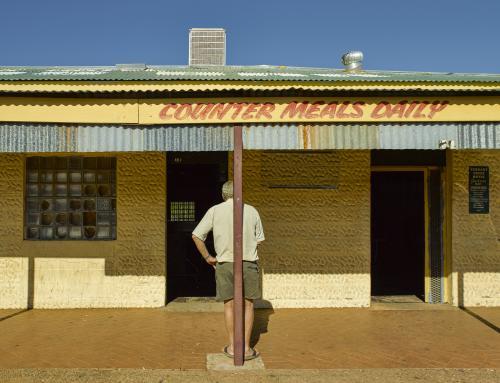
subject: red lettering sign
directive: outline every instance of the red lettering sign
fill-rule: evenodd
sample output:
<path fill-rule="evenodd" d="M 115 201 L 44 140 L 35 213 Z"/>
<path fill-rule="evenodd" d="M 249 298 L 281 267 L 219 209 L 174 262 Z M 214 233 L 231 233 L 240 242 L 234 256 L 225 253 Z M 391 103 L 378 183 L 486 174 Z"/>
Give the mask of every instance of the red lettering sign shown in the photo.
<path fill-rule="evenodd" d="M 432 119 L 449 105 L 449 101 L 444 100 L 426 101 L 415 101 L 403 100 L 396 102 L 380 101 L 375 104 L 362 101 L 328 101 L 321 100 L 313 102 L 305 101 L 293 101 L 286 103 L 258 102 L 248 103 L 242 102 L 198 103 L 166 103 L 159 112 L 159 119 L 169 121 L 233 121 L 237 120 L 256 121 L 277 121 L 284 120 L 288 121 L 317 120 L 325 121 L 334 120 L 360 119 L 366 116 L 372 119 L 385 120 L 399 120 Z"/>

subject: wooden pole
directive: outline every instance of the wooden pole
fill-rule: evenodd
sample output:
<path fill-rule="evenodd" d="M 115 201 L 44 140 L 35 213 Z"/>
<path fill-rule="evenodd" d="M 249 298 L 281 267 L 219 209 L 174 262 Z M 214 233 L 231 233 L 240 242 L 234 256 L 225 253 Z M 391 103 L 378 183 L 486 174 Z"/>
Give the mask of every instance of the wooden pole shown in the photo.
<path fill-rule="evenodd" d="M 242 138 L 242 126 L 234 126 L 234 149 L 233 172 L 233 184 L 234 188 L 233 193 L 234 208 L 233 215 L 233 242 L 233 246 L 234 262 L 233 267 L 234 289 L 234 300 L 233 304 L 234 310 L 234 366 L 242 366 L 244 363 L 244 351 L 245 347 L 244 340 L 244 313 L 243 290 L 243 215 L 242 169 L 242 151 L 243 147 Z"/>

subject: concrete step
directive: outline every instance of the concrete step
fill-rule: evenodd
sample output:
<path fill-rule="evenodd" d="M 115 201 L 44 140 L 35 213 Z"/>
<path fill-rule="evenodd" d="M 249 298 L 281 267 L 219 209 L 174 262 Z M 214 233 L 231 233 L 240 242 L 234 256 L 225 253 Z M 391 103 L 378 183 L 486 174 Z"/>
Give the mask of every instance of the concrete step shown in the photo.
<path fill-rule="evenodd" d="M 374 296 L 372 297 L 370 309 L 375 310 L 423 310 L 427 311 L 431 310 L 458 310 L 458 308 L 448 304 L 436 304 L 426 303 L 416 296 L 412 295 L 396 295 L 394 296 Z"/>
<path fill-rule="evenodd" d="M 167 304 L 164 309 L 167 311 L 176 312 L 223 312 L 224 308 L 223 302 L 217 302 L 214 297 L 179 297 L 172 301 Z"/>
<path fill-rule="evenodd" d="M 224 306 L 223 302 L 217 302 L 215 297 L 179 297 L 172 301 L 167 304 L 163 309 L 167 311 L 176 312 L 223 312 Z M 262 299 L 254 300 L 254 305 L 255 309 L 272 309 L 272 306 L 270 302 Z"/>

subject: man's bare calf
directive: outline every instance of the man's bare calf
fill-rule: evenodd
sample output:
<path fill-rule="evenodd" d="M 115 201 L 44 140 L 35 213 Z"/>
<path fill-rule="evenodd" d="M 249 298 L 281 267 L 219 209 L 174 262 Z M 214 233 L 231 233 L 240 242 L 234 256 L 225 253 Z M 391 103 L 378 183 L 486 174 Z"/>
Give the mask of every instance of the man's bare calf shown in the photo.
<path fill-rule="evenodd" d="M 253 327 L 254 317 L 254 305 L 253 300 L 245 299 L 244 315 L 245 315 L 245 355 L 251 355 L 252 351 L 250 345 L 252 331 Z M 233 354 L 233 347 L 234 343 L 233 330 L 234 329 L 233 322 L 234 318 L 233 314 L 234 312 L 234 308 L 233 299 L 224 301 L 224 310 L 226 330 L 227 330 L 229 341 L 229 345 L 227 351 L 231 354 Z"/>

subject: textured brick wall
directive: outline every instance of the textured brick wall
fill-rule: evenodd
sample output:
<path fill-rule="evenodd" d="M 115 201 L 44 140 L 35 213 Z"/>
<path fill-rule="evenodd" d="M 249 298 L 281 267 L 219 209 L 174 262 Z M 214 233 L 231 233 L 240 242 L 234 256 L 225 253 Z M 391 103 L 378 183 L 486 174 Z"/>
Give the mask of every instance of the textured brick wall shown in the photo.
<path fill-rule="evenodd" d="M 0 195 L 2 199 L 0 206 L 0 237 L 2 241 L 0 248 L 0 257 L 6 257 L 19 256 L 22 252 L 23 228 L 23 198 L 24 156 L 17 154 L 4 154 L 0 153 Z"/>
<path fill-rule="evenodd" d="M 500 306 L 500 150 L 461 150 L 452 152 L 452 175 L 453 179 L 452 198 L 452 247 L 453 303 L 469 306 L 481 305 L 486 306 Z M 469 214 L 469 206 L 468 181 L 469 167 L 478 165 L 489 166 L 490 184 L 490 214 Z"/>
<path fill-rule="evenodd" d="M 165 153 L 144 153 L 142 154 L 119 154 L 118 159 L 117 184 L 118 210 L 117 224 L 118 232 L 118 240 L 114 242 L 113 256 L 106 264 L 106 273 L 110 275 L 165 275 L 165 250 L 166 182 L 166 164 Z"/>
<path fill-rule="evenodd" d="M 23 226 L 24 154 L 0 154 L 0 194 L 4 200 L 0 207 L 0 237 L 2 241 L 0 248 L 0 258 L 56 258 L 57 262 L 44 261 L 44 275 L 50 275 L 50 265 L 54 266 L 53 273 L 61 279 L 57 285 L 69 287 L 72 283 L 80 285 L 71 290 L 65 288 L 57 289 L 57 297 L 47 284 L 55 281 L 39 277 L 43 274 L 35 269 L 33 285 L 35 290 L 34 305 L 43 301 L 43 307 L 71 307 L 72 300 L 75 307 L 83 307 L 91 295 L 97 297 L 92 307 L 111 306 L 108 295 L 116 297 L 116 306 L 138 306 L 143 298 L 146 305 L 165 301 L 165 225 L 166 191 L 166 162 L 164 153 L 116 153 L 118 159 L 117 180 L 118 240 L 112 241 L 23 241 Z M 3 260 L 0 278 L 0 289 L 3 295 L 13 295 L 8 301 L 17 302 L 26 301 L 25 293 L 28 282 L 28 272 L 16 262 Z M 105 266 L 97 271 L 94 258 L 103 259 Z M 118 278 L 113 282 L 107 281 L 105 289 L 102 281 L 107 278 Z M 73 297 L 70 291 L 84 291 Z M 100 286 L 103 290 L 96 295 L 95 290 Z M 150 285 L 149 292 L 145 293 L 144 286 Z M 75 263 L 82 265 L 81 269 L 73 267 Z M 140 292 L 141 296 L 134 296 L 134 292 Z M 7 307 L 6 303 L 0 301 L 1 306 Z M 23 298 L 14 298 L 22 293 Z M 85 297 L 85 290 L 90 295 Z M 99 278 L 91 277 L 100 274 Z"/>
<path fill-rule="evenodd" d="M 0 308 L 26 308 L 28 299 L 28 264 L 27 259 L 19 258 L 22 253 L 23 225 L 23 187 L 22 183 L 23 175 L 23 156 L 16 154 L 0 154 L 0 195 L 2 199 L 0 206 L 0 236 L 1 240 L 0 245 Z"/>
<path fill-rule="evenodd" d="M 273 164 L 275 169 L 264 169 L 272 159 L 272 154 L 258 151 L 244 151 L 244 200 L 257 208 L 263 221 L 266 239 L 259 251 L 263 273 L 263 298 L 270 301 L 275 307 L 310 307 L 369 306 L 370 299 L 370 151 L 338 151 L 321 153 L 312 161 L 314 171 L 311 167 L 311 160 L 301 164 L 300 157 L 292 156 L 290 161 L 279 161 Z M 321 174 L 321 180 L 332 179 L 338 188 L 333 190 L 268 188 L 269 178 L 281 178 L 287 174 L 295 174 L 295 177 L 284 177 L 286 182 L 292 182 L 296 178 L 303 182 L 309 180 L 305 171 Z M 230 172 L 232 172 L 232 161 L 230 161 Z"/>

